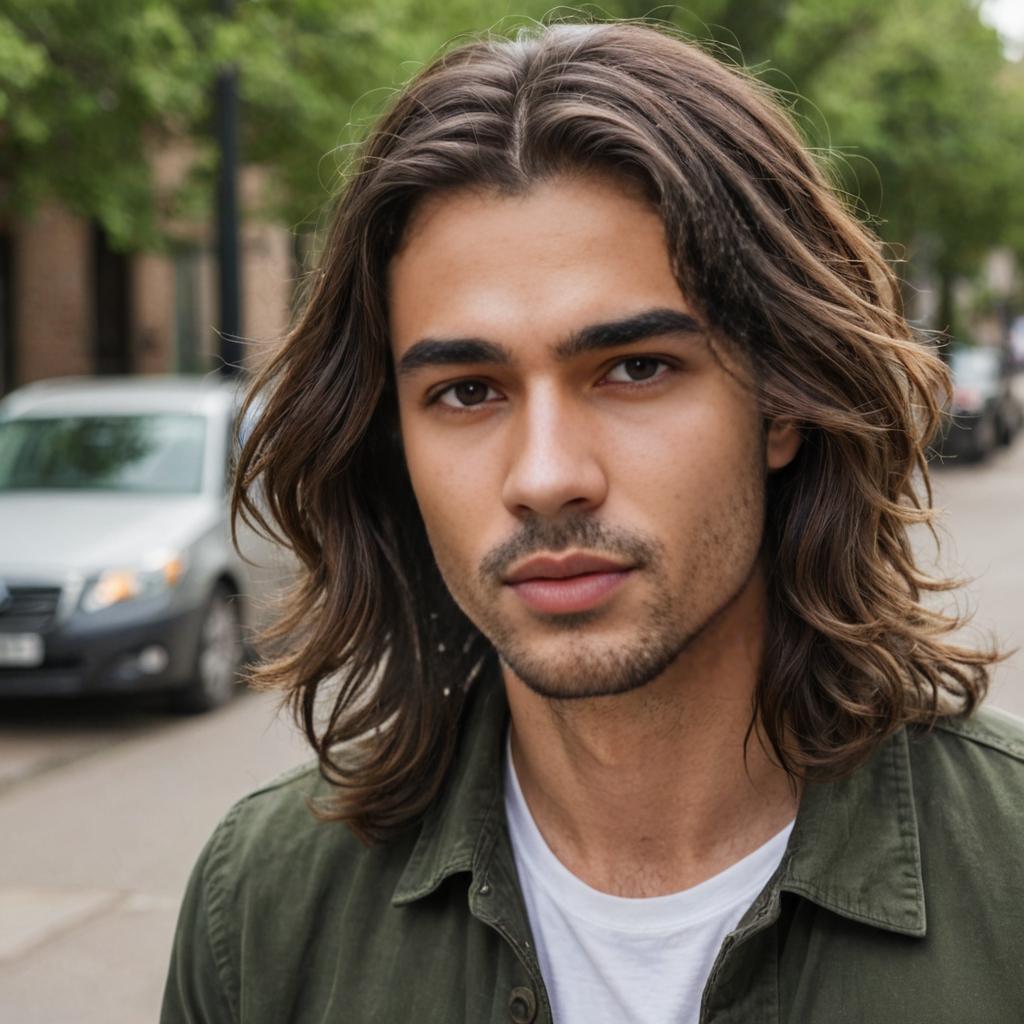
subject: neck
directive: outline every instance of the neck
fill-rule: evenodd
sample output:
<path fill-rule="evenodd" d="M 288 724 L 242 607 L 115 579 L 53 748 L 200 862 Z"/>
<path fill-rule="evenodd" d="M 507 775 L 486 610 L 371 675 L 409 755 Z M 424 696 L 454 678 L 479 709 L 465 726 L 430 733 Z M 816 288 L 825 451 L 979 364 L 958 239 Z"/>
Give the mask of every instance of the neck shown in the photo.
<path fill-rule="evenodd" d="M 657 679 L 634 692 L 594 699 L 553 701 L 529 690 L 506 666 L 504 673 L 512 719 L 512 754 L 524 797 L 547 844 L 570 871 L 598 890 L 624 896 L 654 896 L 685 889 L 706 880 L 758 848 L 793 820 L 799 795 L 786 774 L 765 751 L 756 731 L 747 738 L 762 652 L 765 621 L 763 583 L 757 573 L 731 608 Z"/>

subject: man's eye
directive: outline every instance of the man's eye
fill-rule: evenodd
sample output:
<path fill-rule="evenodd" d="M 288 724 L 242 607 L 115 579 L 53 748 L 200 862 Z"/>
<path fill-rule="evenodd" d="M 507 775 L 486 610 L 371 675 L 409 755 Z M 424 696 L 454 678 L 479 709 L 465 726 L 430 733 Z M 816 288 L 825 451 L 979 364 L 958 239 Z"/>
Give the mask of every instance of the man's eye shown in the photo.
<path fill-rule="evenodd" d="M 497 396 L 497 392 L 481 381 L 468 380 L 449 386 L 437 396 L 437 401 L 451 408 L 462 409 L 482 404 L 486 401 L 491 400 Z"/>
<path fill-rule="evenodd" d="M 629 383 L 647 381 L 663 375 L 668 368 L 667 364 L 662 360 L 651 357 L 631 357 L 618 363 L 610 370 L 605 379 L 610 382 L 617 383 Z"/>

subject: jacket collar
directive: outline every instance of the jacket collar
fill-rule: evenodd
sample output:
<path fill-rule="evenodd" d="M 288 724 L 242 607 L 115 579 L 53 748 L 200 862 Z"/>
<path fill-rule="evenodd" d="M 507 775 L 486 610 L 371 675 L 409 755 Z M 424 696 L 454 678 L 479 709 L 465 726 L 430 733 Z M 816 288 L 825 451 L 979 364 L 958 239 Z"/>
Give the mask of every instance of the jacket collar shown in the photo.
<path fill-rule="evenodd" d="M 791 840 L 778 879 L 778 889 L 800 895 L 848 919 L 910 936 L 923 937 L 927 929 L 919 834 L 914 804 L 908 734 L 902 729 L 882 743 L 867 763 L 840 781 L 806 785 Z"/>
<path fill-rule="evenodd" d="M 508 710 L 499 671 L 481 672 L 471 691 L 464 710 L 459 743 L 446 786 L 425 817 L 418 838 L 393 895 L 392 902 L 396 906 L 412 902 L 431 893 L 450 875 L 461 872 L 476 872 L 485 854 L 493 843 L 495 825 L 505 829 L 503 767 Z"/>
<path fill-rule="evenodd" d="M 910 936 L 924 936 L 926 923 L 918 830 L 914 806 L 907 734 L 903 730 L 881 744 L 869 761 L 847 778 L 829 783 L 807 783 L 787 851 L 772 888 L 797 894 L 848 919 Z M 508 709 L 498 672 L 482 673 L 469 697 L 459 744 L 448 785 L 424 820 L 421 831 L 392 897 L 395 905 L 407 904 L 430 894 L 450 875 L 462 872 L 478 874 L 495 841 L 508 843 L 504 816 L 503 761 Z"/>

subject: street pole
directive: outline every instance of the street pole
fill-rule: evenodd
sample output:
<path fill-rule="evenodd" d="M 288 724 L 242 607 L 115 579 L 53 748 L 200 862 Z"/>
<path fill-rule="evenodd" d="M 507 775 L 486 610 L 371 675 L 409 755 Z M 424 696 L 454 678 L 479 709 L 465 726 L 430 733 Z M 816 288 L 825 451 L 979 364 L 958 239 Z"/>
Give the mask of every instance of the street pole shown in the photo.
<path fill-rule="evenodd" d="M 243 361 L 242 335 L 238 190 L 238 118 L 237 73 L 235 67 L 223 67 L 217 75 L 215 90 L 215 134 L 220 155 L 216 197 L 216 218 L 217 222 L 220 372 L 226 376 L 233 376 L 241 370 Z M 221 12 L 227 19 L 233 15 L 234 0 L 221 0 Z"/>

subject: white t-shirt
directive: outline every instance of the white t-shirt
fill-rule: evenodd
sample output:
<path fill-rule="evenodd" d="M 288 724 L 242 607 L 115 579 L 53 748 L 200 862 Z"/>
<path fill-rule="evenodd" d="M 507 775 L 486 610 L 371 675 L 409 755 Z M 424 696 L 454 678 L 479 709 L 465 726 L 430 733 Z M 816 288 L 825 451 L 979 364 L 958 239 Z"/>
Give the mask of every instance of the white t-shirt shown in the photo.
<path fill-rule="evenodd" d="M 552 853 L 531 816 L 516 775 L 508 746 L 505 802 L 512 846 L 540 965 L 557 1024 L 697 1024 L 703 989 L 722 942 L 766 884 L 781 861 L 792 827 L 792 823 L 754 852 L 708 880 L 681 892 L 650 898 L 624 898 L 596 891 L 572 874 Z"/>

